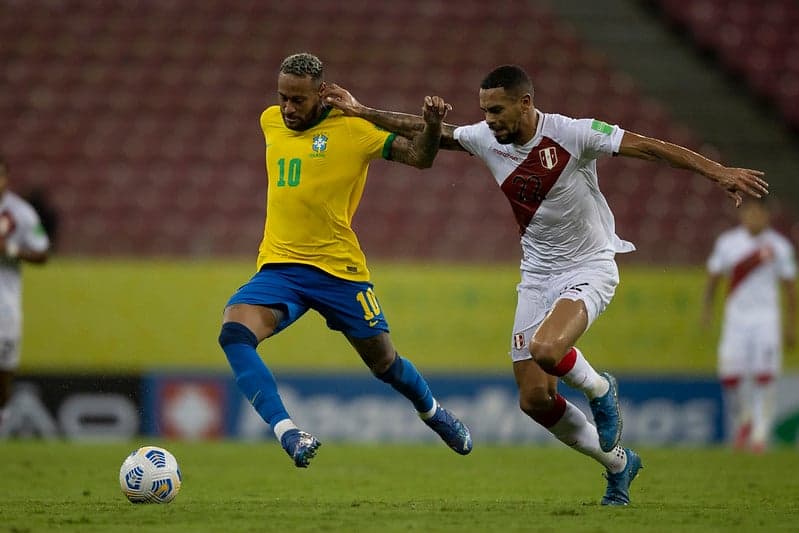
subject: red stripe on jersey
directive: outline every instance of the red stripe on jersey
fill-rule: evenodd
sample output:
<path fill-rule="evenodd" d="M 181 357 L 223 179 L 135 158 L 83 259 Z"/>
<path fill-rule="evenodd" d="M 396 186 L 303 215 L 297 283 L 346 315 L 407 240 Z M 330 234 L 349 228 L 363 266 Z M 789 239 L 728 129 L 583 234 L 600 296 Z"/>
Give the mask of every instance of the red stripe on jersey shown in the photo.
<path fill-rule="evenodd" d="M 759 248 L 739 261 L 732 269 L 728 294 L 733 292 L 736 287 L 750 274 L 759 266 L 770 259 L 773 255 L 765 248 Z"/>
<path fill-rule="evenodd" d="M 531 151 L 527 158 L 503 181 L 501 188 L 509 201 L 520 229 L 520 235 L 524 234 L 526 229 L 539 207 L 562 173 L 570 158 L 570 153 L 550 138 L 544 137 L 542 141 L 535 147 Z"/>

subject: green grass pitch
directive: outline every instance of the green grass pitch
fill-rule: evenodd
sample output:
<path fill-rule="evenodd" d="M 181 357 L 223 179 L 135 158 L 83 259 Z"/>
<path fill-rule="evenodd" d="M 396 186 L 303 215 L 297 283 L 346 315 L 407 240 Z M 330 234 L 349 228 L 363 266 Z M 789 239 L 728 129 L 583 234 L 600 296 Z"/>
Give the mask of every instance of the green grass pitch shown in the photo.
<path fill-rule="evenodd" d="M 795 450 L 782 450 L 761 456 L 738 454 L 722 449 L 688 450 L 640 450 L 645 466 L 632 488 L 632 506 L 611 509 L 598 505 L 605 486 L 600 465 L 562 446 L 476 446 L 471 456 L 459 457 L 442 445 L 396 446 L 357 446 L 328 442 L 307 470 L 296 469 L 276 443 L 162 443 L 176 455 L 184 475 L 183 489 L 172 503 L 165 505 L 132 505 L 120 493 L 117 477 L 122 460 L 132 449 L 146 442 L 78 444 L 19 440 L 0 443 L 3 459 L 0 480 L 0 531 L 9 532 L 272 531 L 385 532 L 582 531 L 589 532 L 690 531 L 795 531 L 799 514 L 799 460 Z"/>
<path fill-rule="evenodd" d="M 95 260 L 58 258 L 42 268 L 25 268 L 23 371 L 60 370 L 124 371 L 157 368 L 205 368 L 229 371 L 224 357 L 217 344 L 222 309 L 230 294 L 253 274 L 254 260 Z M 508 372 L 510 364 L 508 354 L 519 272 L 516 265 L 391 264 L 374 262 L 370 265 L 378 297 L 386 314 L 397 349 L 425 371 Z M 705 332 L 698 326 L 704 275 L 700 268 L 672 267 L 634 267 L 621 265 L 621 282 L 613 302 L 579 343 L 595 366 L 621 372 L 714 373 L 717 327 Z M 328 330 L 320 316 L 311 311 L 291 328 L 262 344 L 259 351 L 274 369 L 366 370 L 343 336 Z M 785 354 L 786 368 L 799 367 L 799 355 L 796 350 Z"/>

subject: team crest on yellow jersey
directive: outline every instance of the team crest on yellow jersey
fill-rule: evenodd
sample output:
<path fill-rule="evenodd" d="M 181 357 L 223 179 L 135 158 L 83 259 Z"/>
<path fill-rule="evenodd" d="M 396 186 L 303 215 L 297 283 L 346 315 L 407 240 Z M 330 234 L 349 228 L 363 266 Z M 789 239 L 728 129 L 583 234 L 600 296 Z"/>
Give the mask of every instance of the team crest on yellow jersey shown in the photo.
<path fill-rule="evenodd" d="M 310 157 L 324 157 L 327 146 L 328 138 L 326 134 L 322 133 L 321 134 L 315 135 L 312 140 L 312 148 L 313 152 Z"/>

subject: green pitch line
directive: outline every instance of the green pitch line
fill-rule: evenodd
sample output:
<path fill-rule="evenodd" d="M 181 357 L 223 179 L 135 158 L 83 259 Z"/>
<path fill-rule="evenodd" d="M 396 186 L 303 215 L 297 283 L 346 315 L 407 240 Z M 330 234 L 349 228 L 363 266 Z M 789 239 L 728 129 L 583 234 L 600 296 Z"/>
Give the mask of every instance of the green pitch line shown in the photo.
<path fill-rule="evenodd" d="M 795 475 L 799 463 L 795 450 L 784 450 L 758 457 L 716 449 L 639 450 L 646 466 L 632 486 L 632 504 L 625 508 L 605 508 L 598 504 L 605 487 L 601 466 L 563 446 L 543 447 L 520 446 L 488 447 L 477 445 L 469 457 L 458 456 L 442 445 L 414 446 L 357 446 L 328 442 L 307 470 L 297 470 L 276 443 L 161 443 L 177 456 L 183 475 L 183 486 L 175 501 L 166 505 L 132 505 L 121 494 L 116 476 L 127 453 L 146 442 L 81 444 L 62 442 L 17 441 L 1 443 L 4 475 L 0 477 L 0 516 L 3 531 L 134 532 L 296 531 L 303 532 L 496 531 L 623 532 L 674 531 L 709 532 L 794 531 L 799 507 Z"/>
<path fill-rule="evenodd" d="M 25 268 L 23 371 L 54 369 L 117 371 L 156 368 L 195 368 L 228 369 L 217 341 L 222 309 L 229 295 L 252 275 L 255 261 L 171 261 L 58 259 L 42 268 Z M 434 371 L 509 371 L 508 355 L 518 279 L 517 266 L 373 263 L 371 267 L 377 295 L 391 327 L 396 347 L 423 369 Z M 717 330 L 703 331 L 698 327 L 699 307 L 704 279 L 700 268 L 649 268 L 621 266 L 621 282 L 614 301 L 579 344 L 596 367 L 633 372 L 714 372 Z M 260 346 L 261 355 L 275 368 L 366 370 L 341 335 L 327 330 L 321 317 L 312 311 L 291 328 Z M 799 358 L 795 352 L 786 355 L 787 366 L 799 366 Z"/>

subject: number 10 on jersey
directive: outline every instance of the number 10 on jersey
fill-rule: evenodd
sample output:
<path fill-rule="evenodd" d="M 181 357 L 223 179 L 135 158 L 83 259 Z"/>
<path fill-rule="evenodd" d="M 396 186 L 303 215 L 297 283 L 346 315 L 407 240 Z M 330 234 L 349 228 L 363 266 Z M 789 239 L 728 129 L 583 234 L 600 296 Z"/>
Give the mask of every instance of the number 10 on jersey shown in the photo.
<path fill-rule="evenodd" d="M 282 187 L 287 185 L 291 187 L 295 187 L 300 184 L 301 164 L 301 159 L 295 158 L 290 159 L 288 163 L 288 168 L 286 168 L 286 162 L 285 158 L 280 158 L 277 162 L 279 170 L 279 174 L 277 182 L 277 187 Z"/>

